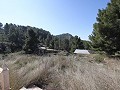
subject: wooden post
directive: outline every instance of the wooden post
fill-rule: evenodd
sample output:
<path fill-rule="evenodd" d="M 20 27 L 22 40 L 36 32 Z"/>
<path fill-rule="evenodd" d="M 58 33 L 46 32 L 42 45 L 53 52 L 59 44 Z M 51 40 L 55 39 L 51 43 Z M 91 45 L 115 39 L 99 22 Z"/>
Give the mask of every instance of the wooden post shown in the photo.
<path fill-rule="evenodd" d="M 0 68 L 0 83 L 2 90 L 10 90 L 9 77 L 9 69 L 8 69 L 6 64 L 3 64 L 2 68 Z"/>

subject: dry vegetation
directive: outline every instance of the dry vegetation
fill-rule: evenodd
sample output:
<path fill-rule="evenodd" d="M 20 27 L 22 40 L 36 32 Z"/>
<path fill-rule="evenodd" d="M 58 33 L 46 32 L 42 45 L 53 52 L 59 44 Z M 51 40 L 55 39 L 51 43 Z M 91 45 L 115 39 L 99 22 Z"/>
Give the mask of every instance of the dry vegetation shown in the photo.
<path fill-rule="evenodd" d="M 45 56 L 25 55 L 21 55 L 18 53 L 8 55 L 5 59 L 8 66 L 10 70 L 10 79 L 11 89 L 14 90 L 18 90 L 24 86 L 29 87 L 33 85 L 39 86 L 40 87 L 44 89 L 46 88 L 47 90 L 51 89 L 52 90 L 120 90 L 120 61 L 106 58 L 107 59 L 103 60 L 105 58 L 99 58 L 104 56 L 89 55 L 85 56 L 78 55 L 78 56 L 74 55 L 64 56 L 57 55 Z M 0 61 L 0 65 L 2 62 L 3 61 Z"/>

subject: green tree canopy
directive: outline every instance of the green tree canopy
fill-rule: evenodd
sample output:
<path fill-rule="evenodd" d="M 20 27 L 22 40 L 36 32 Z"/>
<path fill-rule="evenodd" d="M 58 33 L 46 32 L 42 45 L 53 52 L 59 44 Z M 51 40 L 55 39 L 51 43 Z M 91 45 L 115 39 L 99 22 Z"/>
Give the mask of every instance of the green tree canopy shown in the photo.
<path fill-rule="evenodd" d="M 29 29 L 26 37 L 25 44 L 25 45 L 24 49 L 26 53 L 36 53 L 36 52 L 38 49 L 38 45 L 39 41 L 35 32 L 31 29 L 30 30 Z"/>
<path fill-rule="evenodd" d="M 92 33 L 89 37 L 89 38 L 92 42 L 93 48 L 96 50 L 104 51 L 109 54 L 115 54 L 115 52 L 120 51 L 120 41 L 119 43 L 120 39 L 120 0 L 111 0 L 111 2 L 107 4 L 107 7 L 105 9 L 99 10 L 98 15 L 96 19 L 97 19 L 97 21 L 93 26 L 94 29 Z"/>
<path fill-rule="evenodd" d="M 1 29 L 3 25 L 0 21 L 0 29 Z"/>
<path fill-rule="evenodd" d="M 71 38 L 71 44 L 70 42 L 71 46 L 71 52 L 74 52 L 75 49 L 84 49 L 84 46 L 82 40 L 81 41 L 80 37 L 76 36 Z"/>
<path fill-rule="evenodd" d="M 70 51 L 69 40 L 68 39 L 64 39 L 63 44 L 63 49 L 69 52 Z"/>

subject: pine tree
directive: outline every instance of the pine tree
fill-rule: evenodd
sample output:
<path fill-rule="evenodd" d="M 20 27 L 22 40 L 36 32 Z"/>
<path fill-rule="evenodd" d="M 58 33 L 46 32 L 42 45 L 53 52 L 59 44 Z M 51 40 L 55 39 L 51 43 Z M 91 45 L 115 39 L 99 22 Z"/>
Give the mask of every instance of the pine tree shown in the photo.
<path fill-rule="evenodd" d="M 63 42 L 63 49 L 69 52 L 70 50 L 69 44 L 69 40 L 67 39 L 66 38 Z"/>
<path fill-rule="evenodd" d="M 71 52 L 74 52 L 75 49 L 84 49 L 83 43 L 81 39 L 79 38 L 81 37 L 76 36 L 72 38 L 71 39 L 71 44 L 70 42 L 71 46 L 70 44 L 71 48 Z"/>
<path fill-rule="evenodd" d="M 4 27 L 5 36 L 6 35 L 10 34 L 9 33 L 9 24 L 7 22 Z"/>
<path fill-rule="evenodd" d="M 95 50 L 104 51 L 108 54 L 115 54 L 115 52 L 120 51 L 120 41 L 119 43 L 120 39 L 120 20 L 119 22 L 120 18 L 120 0 L 111 0 L 111 2 L 107 4 L 107 7 L 105 9 L 99 10 L 97 18 L 97 22 L 94 25 L 94 29 L 92 33 L 93 34 L 89 36 L 89 38 L 92 42 L 93 47 Z"/>
<path fill-rule="evenodd" d="M 36 53 L 38 49 L 38 44 L 39 42 L 35 32 L 31 29 L 29 30 L 28 31 L 25 42 L 25 48 L 24 46 L 25 53 L 27 53 L 31 54 L 32 53 Z"/>

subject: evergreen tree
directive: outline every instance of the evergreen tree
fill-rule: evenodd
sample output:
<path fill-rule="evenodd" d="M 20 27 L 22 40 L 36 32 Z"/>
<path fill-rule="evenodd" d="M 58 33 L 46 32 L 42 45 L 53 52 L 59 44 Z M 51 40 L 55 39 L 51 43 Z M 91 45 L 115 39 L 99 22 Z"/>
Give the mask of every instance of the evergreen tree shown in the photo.
<path fill-rule="evenodd" d="M 56 36 L 54 39 L 54 49 L 58 49 L 57 50 L 59 49 L 59 40 Z"/>
<path fill-rule="evenodd" d="M 0 43 L 0 54 L 5 54 L 6 48 L 5 44 L 4 43 Z"/>
<path fill-rule="evenodd" d="M 8 39 L 11 44 L 11 50 L 12 52 L 22 50 L 23 42 L 24 42 L 22 38 L 21 39 L 22 36 L 19 31 L 16 25 L 12 25 L 12 23 L 9 29 Z"/>
<path fill-rule="evenodd" d="M 4 26 L 4 30 L 6 36 L 7 35 L 9 34 L 9 24 L 7 22 Z"/>
<path fill-rule="evenodd" d="M 54 49 L 54 40 L 52 40 L 51 39 L 49 48 Z"/>
<path fill-rule="evenodd" d="M 74 52 L 76 48 L 77 49 L 84 49 L 84 46 L 82 40 L 81 41 L 80 37 L 76 36 L 74 37 L 72 37 L 70 41 L 71 41 L 70 45 L 71 49 L 71 52 Z"/>
<path fill-rule="evenodd" d="M 77 40 L 77 44 L 76 42 L 77 46 L 76 48 L 80 49 L 84 49 L 84 46 L 82 40 L 80 38 L 80 36 Z"/>
<path fill-rule="evenodd" d="M 92 46 L 91 47 L 91 42 L 89 41 L 84 40 L 82 41 L 83 43 L 84 49 L 91 50 Z"/>
<path fill-rule="evenodd" d="M 0 21 L 0 31 L 2 29 L 3 25 Z"/>
<path fill-rule="evenodd" d="M 48 48 L 50 46 L 50 42 L 52 38 L 50 34 L 47 34 L 47 37 L 45 41 Z"/>
<path fill-rule="evenodd" d="M 93 34 L 89 36 L 89 38 L 92 42 L 93 48 L 96 50 L 104 51 L 109 54 L 115 54 L 115 52 L 120 51 L 120 41 L 119 43 L 120 39 L 120 20 L 119 22 L 120 18 L 120 0 L 111 0 L 111 2 L 107 4 L 107 7 L 105 9 L 99 10 L 97 18 L 97 22 L 94 25 L 94 29 L 92 33 Z"/>
<path fill-rule="evenodd" d="M 36 53 L 38 49 L 38 46 L 39 42 L 35 32 L 31 29 L 27 31 L 29 32 L 28 33 L 26 37 L 25 46 L 24 48 L 25 52 L 31 54 L 32 53 Z"/>
<path fill-rule="evenodd" d="M 69 40 L 67 39 L 66 38 L 63 42 L 63 49 L 69 52 L 70 50 L 69 44 Z"/>

